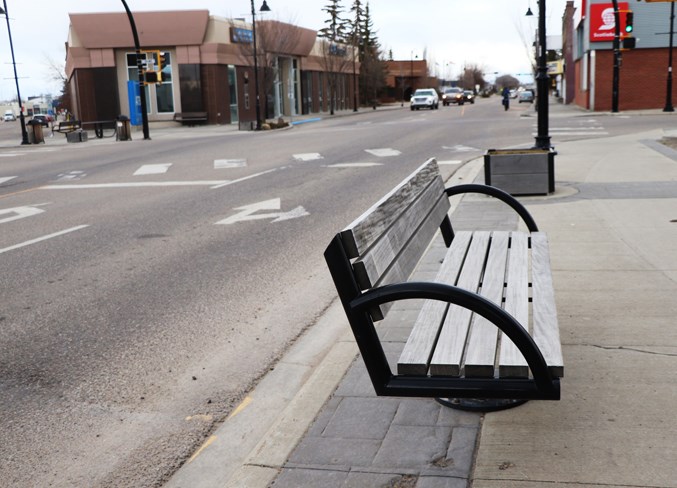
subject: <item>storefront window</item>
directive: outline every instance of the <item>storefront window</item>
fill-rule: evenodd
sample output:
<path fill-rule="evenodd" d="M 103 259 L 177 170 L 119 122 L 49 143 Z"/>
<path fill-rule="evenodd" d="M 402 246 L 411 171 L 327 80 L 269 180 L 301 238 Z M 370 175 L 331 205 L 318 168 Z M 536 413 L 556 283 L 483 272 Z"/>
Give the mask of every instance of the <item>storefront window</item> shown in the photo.
<path fill-rule="evenodd" d="M 162 82 L 151 84 L 144 87 L 146 93 L 147 109 L 148 113 L 153 113 L 153 108 L 151 102 L 151 98 L 154 94 L 155 100 L 155 105 L 157 113 L 174 113 L 173 83 L 172 82 L 173 75 L 172 70 L 171 53 L 164 51 L 163 52 L 156 51 L 152 52 L 142 52 L 141 57 L 149 68 L 158 68 L 162 76 Z M 138 71 L 136 53 L 127 53 L 126 57 L 127 65 L 128 79 L 138 81 Z"/>

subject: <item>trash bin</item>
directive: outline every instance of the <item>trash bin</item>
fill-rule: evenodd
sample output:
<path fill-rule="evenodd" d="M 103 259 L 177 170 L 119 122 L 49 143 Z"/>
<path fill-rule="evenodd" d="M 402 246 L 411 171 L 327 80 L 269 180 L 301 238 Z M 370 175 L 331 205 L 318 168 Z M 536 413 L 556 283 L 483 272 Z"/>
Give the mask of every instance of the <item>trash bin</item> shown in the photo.
<path fill-rule="evenodd" d="M 131 125 L 129 117 L 123 115 L 117 116 L 116 125 L 116 140 L 121 141 L 127 141 L 131 140 Z"/>
<path fill-rule="evenodd" d="M 29 120 L 26 125 L 29 127 L 28 134 L 28 139 L 30 144 L 36 144 L 45 143 L 42 125 L 39 121 L 33 120 Z"/>

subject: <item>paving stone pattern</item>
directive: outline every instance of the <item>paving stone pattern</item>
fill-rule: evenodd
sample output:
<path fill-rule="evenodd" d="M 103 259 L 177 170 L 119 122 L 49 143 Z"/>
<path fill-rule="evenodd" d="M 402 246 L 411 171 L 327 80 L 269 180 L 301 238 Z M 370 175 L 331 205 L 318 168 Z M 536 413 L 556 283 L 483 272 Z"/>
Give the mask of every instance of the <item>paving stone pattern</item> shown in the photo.
<path fill-rule="evenodd" d="M 481 414 L 458 411 L 442 406 L 432 399 L 376 397 L 362 361 L 358 356 L 333 395 L 295 449 L 271 487 L 277 488 L 318 487 L 326 488 L 371 487 L 404 488 L 467 488 L 471 473 L 481 420 Z M 518 219 L 511 209 L 484 196 L 467 196 L 451 216 L 455 230 L 472 229 L 508 230 L 516 228 Z M 387 318 L 377 326 L 388 358 L 393 369 L 422 303 L 418 300 L 395 303 Z M 433 280 L 446 249 L 439 235 L 416 272 L 413 279 Z"/>

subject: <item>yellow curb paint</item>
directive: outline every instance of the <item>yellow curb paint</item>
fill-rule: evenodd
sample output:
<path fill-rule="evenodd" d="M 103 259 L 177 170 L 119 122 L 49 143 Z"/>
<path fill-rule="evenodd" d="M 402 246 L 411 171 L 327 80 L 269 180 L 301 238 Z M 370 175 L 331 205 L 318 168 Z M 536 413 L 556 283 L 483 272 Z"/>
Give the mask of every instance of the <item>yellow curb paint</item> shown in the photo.
<path fill-rule="evenodd" d="M 217 438 L 217 436 L 213 435 L 195 452 L 187 462 L 188 464 L 190 463 L 200 455 L 204 449 L 205 449 L 214 442 Z"/>
<path fill-rule="evenodd" d="M 240 413 L 252 402 L 252 398 L 248 395 L 236 408 L 228 417 L 228 419 L 230 419 L 236 416 Z"/>

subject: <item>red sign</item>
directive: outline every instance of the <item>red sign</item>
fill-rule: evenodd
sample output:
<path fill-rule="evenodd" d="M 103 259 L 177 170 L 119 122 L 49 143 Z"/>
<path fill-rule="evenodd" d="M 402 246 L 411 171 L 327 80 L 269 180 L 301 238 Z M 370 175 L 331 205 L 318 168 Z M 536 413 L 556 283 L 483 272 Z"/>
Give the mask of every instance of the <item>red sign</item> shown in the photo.
<path fill-rule="evenodd" d="M 610 42 L 614 40 L 615 22 L 615 16 L 612 2 L 607 4 L 590 4 L 590 42 Z M 629 5 L 627 2 L 618 3 L 620 24 L 620 39 L 627 37 L 625 30 L 625 25 L 626 13 L 629 9 Z"/>

